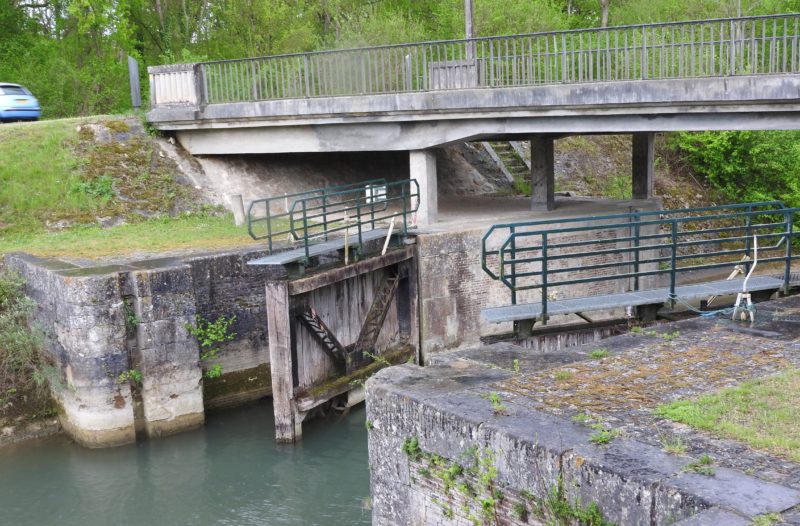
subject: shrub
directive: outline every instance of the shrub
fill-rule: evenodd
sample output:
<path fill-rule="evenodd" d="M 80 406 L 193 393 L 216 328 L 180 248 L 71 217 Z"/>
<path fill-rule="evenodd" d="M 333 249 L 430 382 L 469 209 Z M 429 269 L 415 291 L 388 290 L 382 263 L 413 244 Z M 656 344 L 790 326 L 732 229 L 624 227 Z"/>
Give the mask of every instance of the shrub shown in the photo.
<path fill-rule="evenodd" d="M 695 172 L 703 177 L 729 200 L 737 202 L 780 200 L 789 206 L 800 206 L 800 132 L 794 131 L 761 132 L 757 131 L 725 131 L 720 132 L 680 133 L 671 136 L 669 143 L 671 147 L 681 153 Z"/>
<path fill-rule="evenodd" d="M 23 414 L 34 416 L 38 413 L 50 411 L 43 364 L 40 358 L 41 340 L 38 334 L 29 327 L 29 318 L 36 304 L 24 294 L 24 280 L 16 274 L 0 268 L 0 416 Z"/>

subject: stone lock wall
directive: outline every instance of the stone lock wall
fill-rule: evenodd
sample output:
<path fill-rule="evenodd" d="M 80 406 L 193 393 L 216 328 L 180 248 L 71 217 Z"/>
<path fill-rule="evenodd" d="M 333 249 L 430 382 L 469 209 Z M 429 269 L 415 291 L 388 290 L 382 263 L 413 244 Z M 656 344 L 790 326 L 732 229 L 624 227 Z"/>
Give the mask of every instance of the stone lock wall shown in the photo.
<path fill-rule="evenodd" d="M 54 365 L 53 392 L 61 408 L 61 424 L 76 441 L 90 447 L 114 446 L 134 441 L 138 430 L 154 437 L 172 433 L 203 424 L 205 408 L 238 403 L 270 394 L 263 270 L 245 265 L 249 259 L 263 256 L 263 251 L 249 251 L 84 268 L 67 262 L 16 255 L 6 256 L 7 265 L 26 277 L 28 294 L 38 303 L 36 319 L 43 330 L 46 355 Z M 237 317 L 231 329 L 237 338 L 223 345 L 219 360 L 224 374 L 215 380 L 202 380 L 197 341 L 185 327 L 194 322 L 196 314 L 213 321 L 220 316 Z M 120 374 L 134 368 L 142 373 L 141 385 L 118 380 Z"/>

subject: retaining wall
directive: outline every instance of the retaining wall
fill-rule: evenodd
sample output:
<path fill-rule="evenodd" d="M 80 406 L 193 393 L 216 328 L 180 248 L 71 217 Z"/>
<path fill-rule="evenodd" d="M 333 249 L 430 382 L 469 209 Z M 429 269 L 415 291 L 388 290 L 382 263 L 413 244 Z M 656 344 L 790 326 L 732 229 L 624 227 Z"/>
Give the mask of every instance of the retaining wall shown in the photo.
<path fill-rule="evenodd" d="M 248 260 L 265 255 L 261 250 L 174 258 L 96 267 L 82 267 L 66 262 L 16 254 L 5 257 L 7 265 L 27 278 L 27 293 L 38 303 L 36 318 L 44 334 L 44 351 L 56 370 L 53 392 L 61 409 L 61 422 L 67 432 L 78 442 L 91 447 L 113 446 L 135 441 L 137 429 L 151 436 L 170 434 L 203 424 L 206 407 L 235 404 L 261 397 L 270 393 L 263 270 L 245 265 Z M 220 316 L 237 317 L 230 330 L 236 334 L 235 340 L 222 345 L 219 362 L 224 374 L 215 380 L 202 380 L 197 341 L 186 328 L 199 315 L 211 321 Z M 142 373 L 142 384 L 119 381 L 119 374 L 134 368 Z"/>

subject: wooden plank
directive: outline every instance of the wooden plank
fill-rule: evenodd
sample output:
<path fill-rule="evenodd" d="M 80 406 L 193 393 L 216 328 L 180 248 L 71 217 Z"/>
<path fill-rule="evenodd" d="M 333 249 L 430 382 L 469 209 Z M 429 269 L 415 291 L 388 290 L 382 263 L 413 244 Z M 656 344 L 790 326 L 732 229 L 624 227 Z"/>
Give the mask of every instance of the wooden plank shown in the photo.
<path fill-rule="evenodd" d="M 289 294 L 293 296 L 317 289 L 367 273 L 413 258 L 414 250 L 413 245 L 390 251 L 384 256 L 370 257 L 354 264 L 325 271 L 289 282 Z"/>
<path fill-rule="evenodd" d="M 297 441 L 302 434 L 302 420 L 299 416 L 295 405 L 294 396 L 293 365 L 290 306 L 287 282 L 282 281 L 266 283 L 266 303 L 268 327 L 268 337 L 270 357 L 271 379 L 275 425 L 276 441 L 289 443 Z"/>

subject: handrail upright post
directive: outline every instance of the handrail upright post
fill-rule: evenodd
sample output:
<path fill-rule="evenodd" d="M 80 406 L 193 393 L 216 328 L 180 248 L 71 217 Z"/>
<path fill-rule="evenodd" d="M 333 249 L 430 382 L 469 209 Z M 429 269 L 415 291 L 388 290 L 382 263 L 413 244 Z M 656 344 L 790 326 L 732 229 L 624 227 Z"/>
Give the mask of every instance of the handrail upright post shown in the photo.
<path fill-rule="evenodd" d="M 747 214 L 745 228 L 746 233 L 745 236 L 745 242 L 746 256 L 750 257 L 750 255 L 752 248 L 752 206 L 747 206 Z M 751 261 L 749 258 L 745 263 L 745 274 L 749 273 L 751 265 Z"/>
<path fill-rule="evenodd" d="M 371 229 L 374 230 L 375 228 L 375 187 L 371 185 L 369 187 L 370 189 L 369 206 L 371 222 Z"/>
<path fill-rule="evenodd" d="M 546 231 L 542 233 L 542 263 L 541 261 L 542 269 L 542 324 L 546 326 L 548 318 L 547 310 L 548 302 L 548 286 L 547 263 L 548 242 L 547 237 L 547 233 Z M 515 275 L 515 269 L 513 264 L 512 267 L 513 275 Z"/>
<path fill-rule="evenodd" d="M 305 263 L 308 264 L 310 263 L 309 240 L 308 229 L 307 206 L 306 200 L 303 198 L 302 202 L 303 224 L 304 236 Z"/>
<path fill-rule="evenodd" d="M 359 198 L 356 198 L 357 218 L 358 237 L 359 245 L 359 250 L 361 250 L 363 242 L 362 237 L 362 233 L 361 210 L 361 204 Z"/>
<path fill-rule="evenodd" d="M 670 276 L 670 303 L 674 308 L 675 302 L 676 280 L 677 269 L 676 268 L 677 263 L 678 223 L 674 218 L 671 222 L 671 253 Z"/>
<path fill-rule="evenodd" d="M 638 212 L 634 214 L 635 223 L 634 230 L 634 249 L 635 247 L 634 256 L 634 271 L 635 275 L 634 280 L 634 290 L 638 291 L 640 288 L 639 274 L 640 270 L 640 223 L 640 216 Z"/>
<path fill-rule="evenodd" d="M 792 244 L 793 230 L 793 212 L 788 212 L 785 214 L 786 224 L 786 230 L 787 236 L 786 240 L 785 259 L 786 257 L 784 275 L 784 294 L 788 294 L 791 277 Z"/>
<path fill-rule="evenodd" d="M 403 229 L 403 236 L 405 237 L 408 231 L 407 222 L 407 207 L 406 198 L 405 185 L 401 183 L 401 193 L 402 207 Z M 409 186 L 409 193 L 411 193 L 411 190 Z"/>
<path fill-rule="evenodd" d="M 266 200 L 265 203 L 267 223 L 267 227 L 268 249 L 269 253 L 272 254 L 273 247 L 272 234 L 271 215 L 270 208 L 270 204 L 269 200 Z"/>
<path fill-rule="evenodd" d="M 510 226 L 511 250 L 511 256 L 513 262 L 516 258 L 516 239 L 515 232 L 516 228 L 514 226 Z M 517 305 L 516 277 L 516 273 L 514 270 L 511 277 L 512 288 L 511 293 L 511 299 L 512 305 Z"/>
<path fill-rule="evenodd" d="M 327 207 L 327 188 L 322 188 L 322 198 L 323 218 L 323 222 L 324 240 L 328 242 L 328 230 Z"/>
<path fill-rule="evenodd" d="M 737 31 L 736 24 L 732 19 L 730 22 L 730 38 L 729 61 L 729 76 L 735 75 L 736 63 L 736 59 L 735 50 L 736 46 L 735 35 Z"/>

